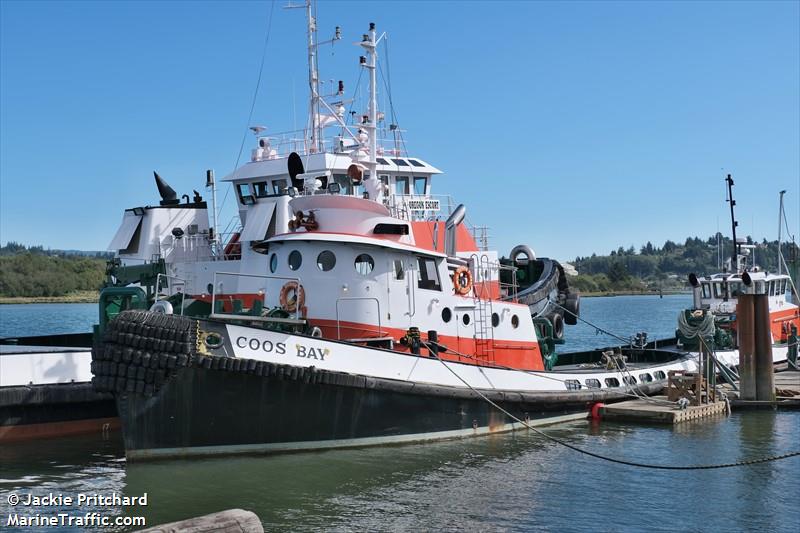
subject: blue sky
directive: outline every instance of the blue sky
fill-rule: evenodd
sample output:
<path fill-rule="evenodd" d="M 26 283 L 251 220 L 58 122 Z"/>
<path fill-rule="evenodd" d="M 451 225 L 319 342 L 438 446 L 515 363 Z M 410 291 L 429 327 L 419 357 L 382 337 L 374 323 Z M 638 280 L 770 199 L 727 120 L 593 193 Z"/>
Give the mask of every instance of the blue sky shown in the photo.
<path fill-rule="evenodd" d="M 567 259 L 626 246 L 730 231 L 723 179 L 726 172 L 734 174 L 741 233 L 776 239 L 778 190 L 786 189 L 789 221 L 794 234 L 800 229 L 800 2 L 338 2 L 326 1 L 318 9 L 321 38 L 340 25 L 345 39 L 319 53 L 322 79 L 344 79 L 350 96 L 355 88 L 360 48 L 353 46 L 372 20 L 388 33 L 393 101 L 411 153 L 445 170 L 435 189 L 465 203 L 471 223 L 491 226 L 492 246 L 505 253 L 518 243 L 529 243 L 539 255 Z M 247 123 L 271 2 L 22 2 L 0 1 L 0 242 L 12 240 L 54 248 L 104 249 L 113 237 L 124 208 L 157 202 L 152 170 L 158 170 L 180 194 L 203 189 L 205 168 L 214 168 L 220 177 L 233 168 Z M 275 6 L 264 75 L 252 122 L 280 132 L 303 124 L 308 96 L 303 11 L 283 9 L 279 0 Z M 228 199 L 224 221 L 233 213 Z M 253 144 L 248 137 L 243 159 Z"/>

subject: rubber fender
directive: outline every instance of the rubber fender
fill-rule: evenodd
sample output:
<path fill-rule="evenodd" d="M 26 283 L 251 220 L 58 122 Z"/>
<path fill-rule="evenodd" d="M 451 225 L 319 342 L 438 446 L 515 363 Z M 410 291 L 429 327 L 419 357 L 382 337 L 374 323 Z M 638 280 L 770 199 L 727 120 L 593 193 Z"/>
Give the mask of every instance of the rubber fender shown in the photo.
<path fill-rule="evenodd" d="M 559 313 L 555 313 L 549 317 L 553 326 L 553 337 L 558 340 L 563 339 L 564 335 L 564 319 Z"/>
<path fill-rule="evenodd" d="M 564 321 L 569 325 L 576 325 L 580 314 L 580 294 L 571 292 L 567 296 L 564 306 L 570 313 L 564 312 Z"/>

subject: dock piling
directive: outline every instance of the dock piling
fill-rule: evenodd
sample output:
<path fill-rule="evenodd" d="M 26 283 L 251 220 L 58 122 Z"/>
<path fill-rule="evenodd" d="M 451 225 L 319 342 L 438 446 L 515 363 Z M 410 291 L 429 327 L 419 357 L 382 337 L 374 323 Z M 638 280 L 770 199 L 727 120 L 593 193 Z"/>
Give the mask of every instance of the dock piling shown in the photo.
<path fill-rule="evenodd" d="M 739 294 L 737 305 L 737 317 L 739 356 L 740 400 L 756 400 L 756 380 L 755 373 L 756 369 L 755 358 L 755 323 L 754 294 Z"/>
<path fill-rule="evenodd" d="M 754 299 L 755 353 L 755 363 L 756 401 L 775 401 L 775 391 L 774 372 L 768 296 L 764 294 L 755 294 Z"/>

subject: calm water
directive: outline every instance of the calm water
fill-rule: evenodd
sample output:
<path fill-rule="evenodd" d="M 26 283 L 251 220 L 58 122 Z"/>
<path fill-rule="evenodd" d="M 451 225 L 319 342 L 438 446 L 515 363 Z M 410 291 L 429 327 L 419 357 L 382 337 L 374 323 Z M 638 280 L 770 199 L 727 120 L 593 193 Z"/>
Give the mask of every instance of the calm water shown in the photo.
<path fill-rule="evenodd" d="M 551 443 L 535 434 L 523 433 L 440 443 L 273 456 L 126 464 L 118 435 L 80 437 L 0 447 L 0 520 L 5 520 L 9 511 L 6 493 L 122 493 L 135 497 L 147 491 L 150 505 L 126 512 L 147 517 L 148 526 L 238 506 L 258 513 L 267 530 L 404 531 L 430 530 L 589 531 L 796 531 L 800 520 L 799 491 L 800 458 L 725 470 L 669 472 L 634 469 L 592 459 Z M 728 418 L 676 427 L 630 426 L 609 423 L 575 422 L 547 429 L 551 434 L 592 451 L 621 458 L 657 464 L 695 464 L 728 462 L 800 449 L 800 412 L 739 412 Z M 651 337 L 671 335 L 677 311 L 689 302 L 688 296 L 595 298 L 582 300 L 584 318 L 624 337 L 645 329 Z M 610 340 L 586 325 L 566 329 L 575 349 L 607 345 Z"/>
<path fill-rule="evenodd" d="M 98 304 L 18 304 L 0 305 L 0 337 L 21 336 L 33 336 L 37 335 L 92 332 L 92 326 L 98 322 Z"/>

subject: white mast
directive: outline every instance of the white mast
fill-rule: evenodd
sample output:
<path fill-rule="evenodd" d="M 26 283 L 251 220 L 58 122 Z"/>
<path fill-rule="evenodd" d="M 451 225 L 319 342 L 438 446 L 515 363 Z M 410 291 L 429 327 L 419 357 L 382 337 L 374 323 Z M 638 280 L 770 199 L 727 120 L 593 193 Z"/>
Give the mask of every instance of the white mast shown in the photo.
<path fill-rule="evenodd" d="M 377 153 L 377 118 L 378 114 L 377 105 L 377 44 L 375 23 L 370 23 L 369 33 L 364 35 L 361 44 L 367 53 L 366 63 L 362 62 L 363 66 L 369 70 L 369 95 L 368 116 L 367 123 L 361 125 L 369 135 L 369 158 L 366 163 L 369 170 L 371 179 L 377 179 L 377 175 L 376 171 L 377 163 L 376 159 Z"/>
<path fill-rule="evenodd" d="M 309 113 L 311 142 L 310 151 L 315 152 L 322 152 L 323 137 L 322 132 L 319 109 L 319 79 L 317 59 L 316 38 L 316 27 L 315 10 L 311 0 L 306 0 L 306 10 L 308 30 L 308 60 L 310 95 L 310 108 Z"/>
<path fill-rule="evenodd" d="M 781 275 L 782 271 L 782 252 L 781 248 L 782 232 L 784 205 L 783 198 L 786 190 L 781 190 L 779 194 L 780 198 L 779 212 L 778 215 L 779 220 L 778 243 L 778 275 Z"/>

